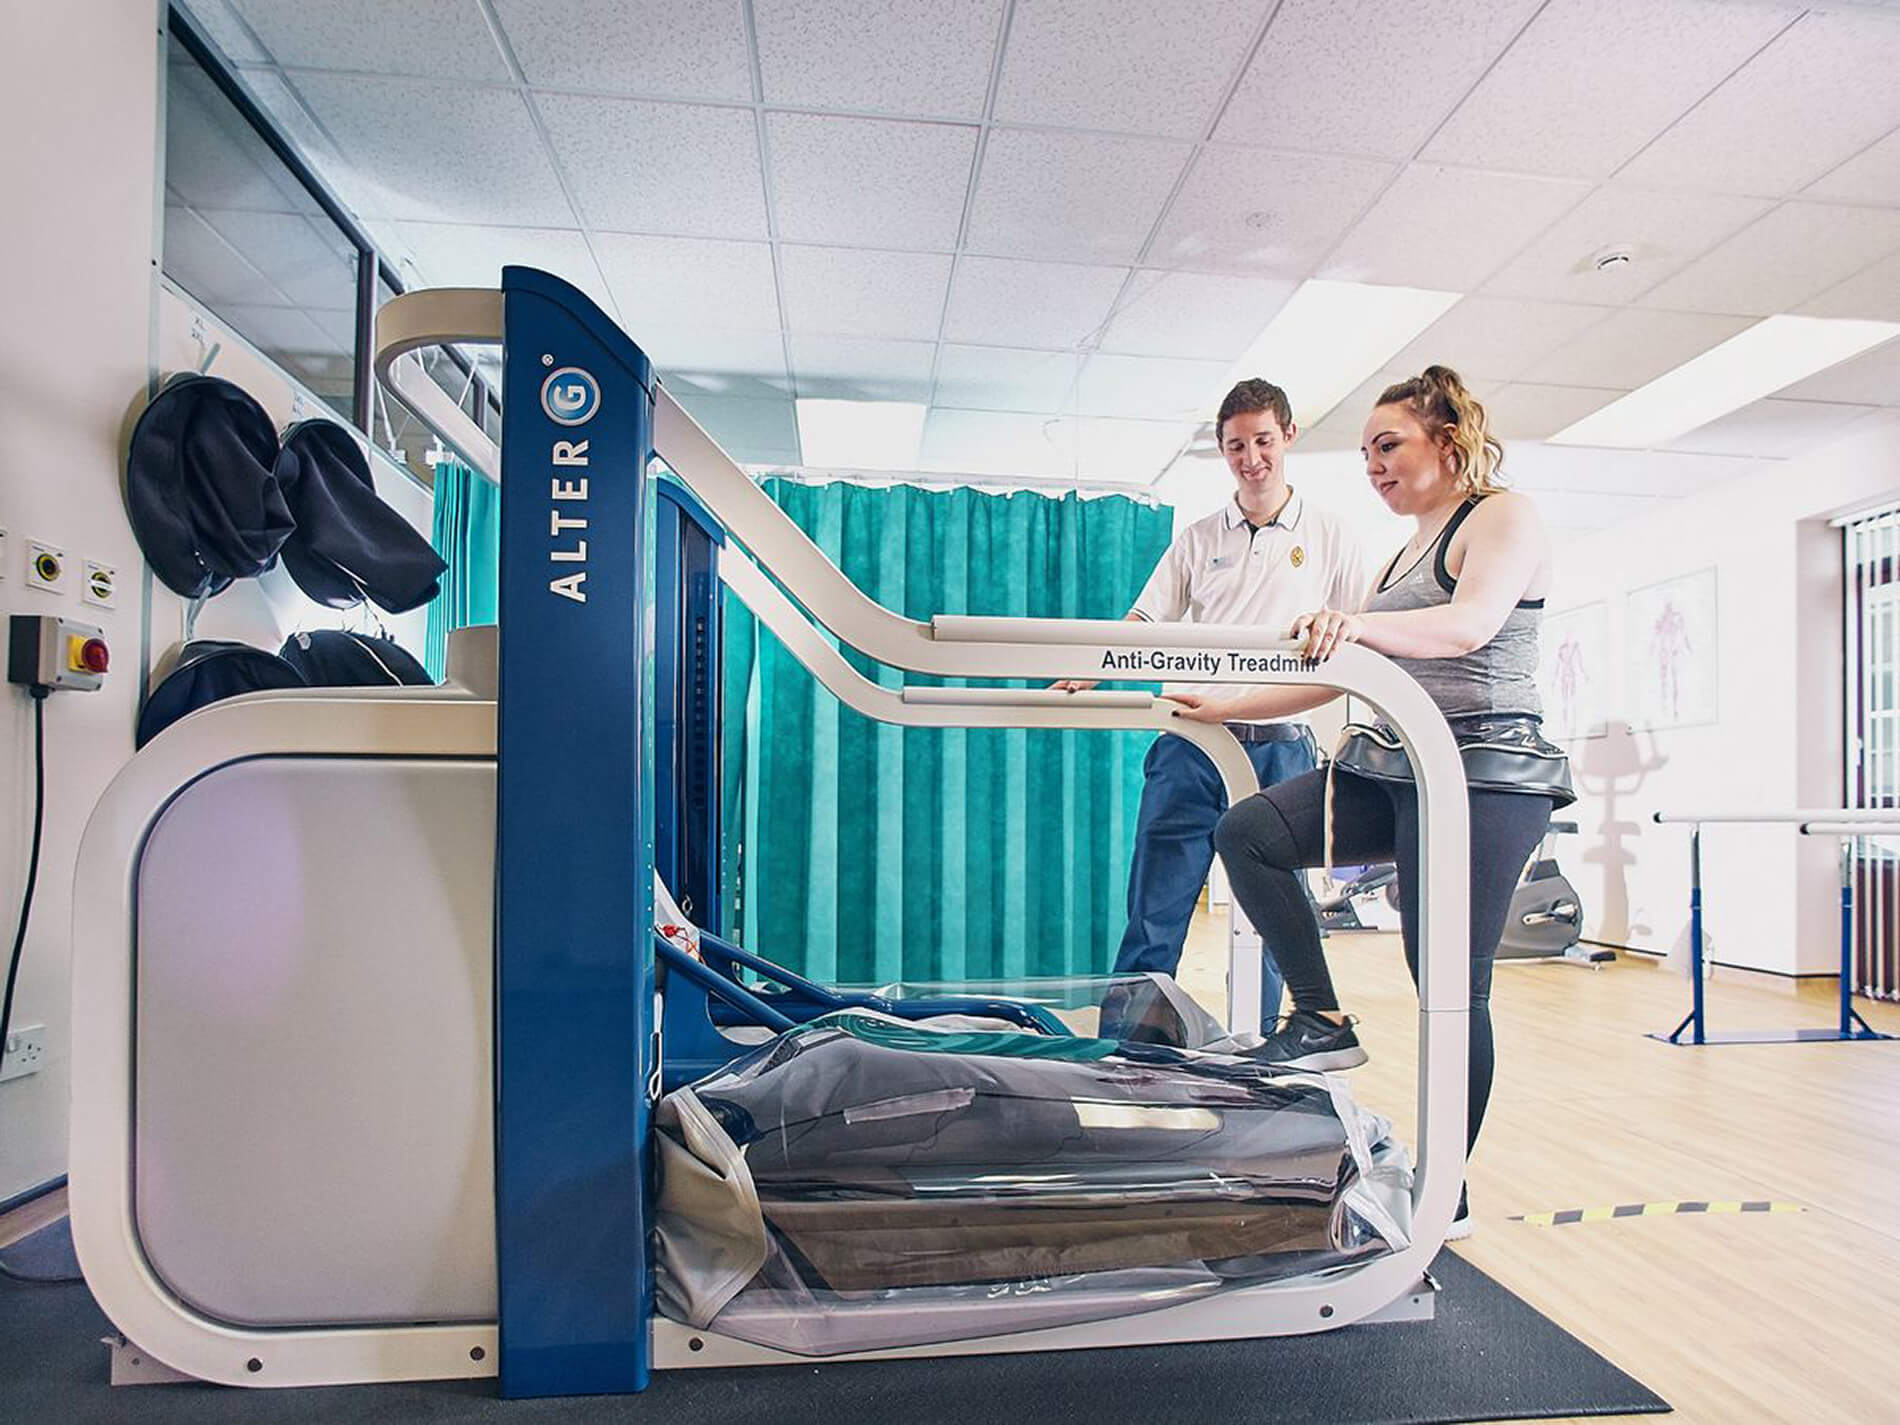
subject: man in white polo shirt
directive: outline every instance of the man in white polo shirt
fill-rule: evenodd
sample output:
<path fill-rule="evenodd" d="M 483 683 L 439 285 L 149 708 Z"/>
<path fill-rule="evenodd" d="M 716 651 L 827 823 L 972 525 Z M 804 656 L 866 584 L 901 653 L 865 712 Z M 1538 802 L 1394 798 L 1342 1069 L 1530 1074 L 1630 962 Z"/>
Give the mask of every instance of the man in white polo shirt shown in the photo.
<path fill-rule="evenodd" d="M 1297 615 L 1315 608 L 1358 609 L 1366 593 L 1368 574 L 1361 547 L 1335 515 L 1310 504 L 1286 483 L 1285 457 L 1298 432 L 1284 390 L 1261 379 L 1249 379 L 1230 390 L 1217 415 L 1216 437 L 1237 485 L 1233 501 L 1178 532 L 1127 616 L 1130 620 L 1245 625 L 1288 635 Z M 1214 828 L 1226 805 L 1226 793 L 1213 764 L 1190 742 L 1164 733 L 1147 753 L 1128 892 L 1128 924 L 1114 965 L 1117 972 L 1176 972 L 1192 911 L 1212 864 Z M 1317 761 L 1313 735 L 1302 720 L 1228 724 L 1244 747 L 1264 787 L 1313 769 Z M 1283 983 L 1269 956 L 1263 967 L 1262 1024 L 1268 1030 L 1277 1014 Z M 1230 684 L 1185 687 L 1179 690 L 1211 695 L 1232 694 Z M 1055 685 L 1075 692 L 1095 685 L 1091 681 L 1070 680 Z"/>

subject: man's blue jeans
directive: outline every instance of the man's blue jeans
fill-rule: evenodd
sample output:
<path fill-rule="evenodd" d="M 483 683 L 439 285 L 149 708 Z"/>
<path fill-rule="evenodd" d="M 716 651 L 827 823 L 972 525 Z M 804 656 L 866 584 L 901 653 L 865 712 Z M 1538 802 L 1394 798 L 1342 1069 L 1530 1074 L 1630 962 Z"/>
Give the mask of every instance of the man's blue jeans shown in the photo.
<path fill-rule="evenodd" d="M 1161 735 L 1148 752 L 1128 888 L 1128 923 L 1115 963 L 1115 971 L 1176 973 L 1192 912 L 1213 862 L 1213 831 L 1226 807 L 1226 792 L 1215 767 L 1197 747 L 1178 736 Z M 1243 744 L 1263 788 L 1316 768 L 1316 756 L 1310 736 L 1292 741 Z M 1284 984 L 1269 951 L 1262 966 L 1262 1025 L 1269 1028 L 1278 1014 Z"/>

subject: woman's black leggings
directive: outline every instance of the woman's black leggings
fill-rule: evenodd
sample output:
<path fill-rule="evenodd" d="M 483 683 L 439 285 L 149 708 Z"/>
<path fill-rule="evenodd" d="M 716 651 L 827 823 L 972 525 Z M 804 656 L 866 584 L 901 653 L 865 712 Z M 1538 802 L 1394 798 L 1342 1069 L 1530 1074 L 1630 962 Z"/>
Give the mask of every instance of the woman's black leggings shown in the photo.
<path fill-rule="evenodd" d="M 1318 923 L 1298 871 L 1323 864 L 1324 770 L 1295 777 L 1250 797 L 1229 810 L 1217 826 L 1215 840 L 1235 896 L 1274 957 L 1297 1010 L 1338 1010 L 1337 999 L 1321 946 Z M 1536 794 L 1475 790 L 1469 791 L 1471 960 L 1468 1150 L 1476 1142 L 1491 1088 L 1494 1054 L 1489 1002 L 1494 956 L 1523 866 L 1547 829 L 1552 803 Z M 1404 951 L 1415 985 L 1418 978 L 1418 823 L 1416 787 L 1334 772 L 1334 863 L 1347 865 L 1387 861 L 1396 862 Z"/>

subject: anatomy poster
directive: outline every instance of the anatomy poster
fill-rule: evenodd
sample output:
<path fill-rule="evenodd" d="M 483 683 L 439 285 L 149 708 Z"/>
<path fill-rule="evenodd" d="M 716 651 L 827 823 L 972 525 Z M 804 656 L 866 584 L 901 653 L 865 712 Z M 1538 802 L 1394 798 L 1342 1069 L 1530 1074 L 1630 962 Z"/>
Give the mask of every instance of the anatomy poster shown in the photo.
<path fill-rule="evenodd" d="M 1561 743 L 1606 735 L 1609 694 L 1608 607 L 1600 601 L 1547 617 L 1541 631 L 1538 681 L 1544 706 L 1545 733 Z"/>
<path fill-rule="evenodd" d="M 1717 718 L 1716 572 L 1712 568 L 1635 590 L 1627 596 L 1626 650 L 1628 669 L 1628 695 L 1634 729 L 1659 729 L 1710 723 Z"/>

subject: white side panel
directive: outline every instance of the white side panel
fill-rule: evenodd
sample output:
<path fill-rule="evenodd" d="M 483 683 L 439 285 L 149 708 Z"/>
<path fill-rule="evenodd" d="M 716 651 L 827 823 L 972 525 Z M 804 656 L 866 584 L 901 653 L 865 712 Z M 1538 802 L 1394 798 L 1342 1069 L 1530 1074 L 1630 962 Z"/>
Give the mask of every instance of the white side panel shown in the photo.
<path fill-rule="evenodd" d="M 141 858 L 137 898 L 137 1029 L 134 1170 L 138 1232 L 155 1273 L 185 1301 L 210 1317 L 243 1325 L 492 1320 L 495 1310 L 491 1032 L 494 775 L 493 763 L 273 757 L 223 767 L 185 789 L 155 824 Z"/>

